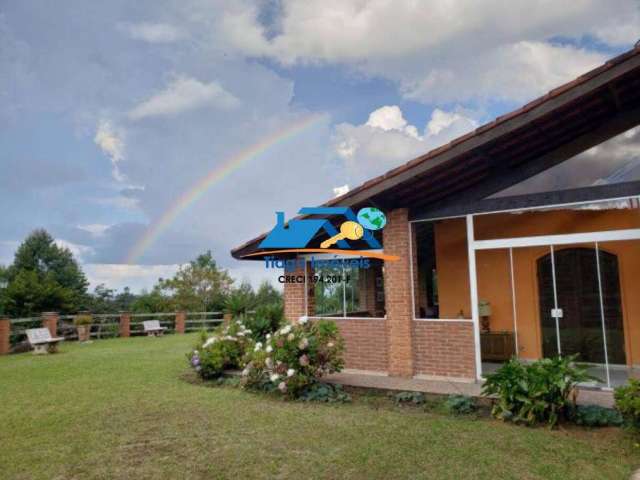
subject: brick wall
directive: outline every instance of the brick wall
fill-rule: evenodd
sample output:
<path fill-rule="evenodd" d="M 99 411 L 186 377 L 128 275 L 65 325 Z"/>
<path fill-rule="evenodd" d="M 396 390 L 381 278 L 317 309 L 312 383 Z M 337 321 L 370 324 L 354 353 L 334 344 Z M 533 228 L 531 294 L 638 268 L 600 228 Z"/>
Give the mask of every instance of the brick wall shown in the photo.
<path fill-rule="evenodd" d="M 469 322 L 444 322 L 445 321 L 414 321 L 414 359 L 415 375 L 429 375 L 427 376 L 475 380 L 475 350 L 473 324 Z"/>
<path fill-rule="evenodd" d="M 385 263 L 384 277 L 389 349 L 389 375 L 411 377 L 413 373 L 412 328 L 412 306 L 410 268 L 408 210 L 403 208 L 387 212 L 387 224 L 383 231 L 384 253 L 399 256 L 399 260 Z"/>
<path fill-rule="evenodd" d="M 388 358 L 387 328 L 385 320 L 369 320 L 359 319 L 355 320 L 345 319 L 334 319 L 345 342 L 345 351 L 344 356 L 345 364 L 345 368 L 349 369 L 364 370 L 380 372 L 387 372 Z"/>
<path fill-rule="evenodd" d="M 305 308 L 305 283 L 285 283 L 283 296 L 284 300 L 284 306 L 285 318 L 290 321 L 295 321 L 300 317 L 306 315 Z M 304 278 L 305 273 L 303 268 L 299 268 L 294 271 L 283 272 L 282 275 L 301 276 Z"/>

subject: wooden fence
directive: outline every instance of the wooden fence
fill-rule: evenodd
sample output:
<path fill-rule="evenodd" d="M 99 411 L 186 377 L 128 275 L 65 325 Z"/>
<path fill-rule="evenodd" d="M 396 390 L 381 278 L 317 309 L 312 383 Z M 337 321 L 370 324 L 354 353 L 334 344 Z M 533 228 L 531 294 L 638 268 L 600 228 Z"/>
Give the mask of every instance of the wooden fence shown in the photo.
<path fill-rule="evenodd" d="M 110 338 L 144 335 L 143 322 L 147 320 L 158 320 L 167 334 L 192 332 L 203 330 L 210 330 L 221 324 L 225 318 L 222 312 L 182 312 L 160 313 L 133 313 L 124 312 L 117 314 L 91 314 L 92 322 L 90 326 L 90 337 L 95 340 Z M 53 336 L 63 337 L 67 340 L 73 341 L 78 339 L 77 331 L 73 321 L 74 315 L 59 315 L 54 312 L 48 312 L 36 317 L 8 319 L 0 317 L 0 355 L 10 353 L 25 351 L 29 349 L 25 333 L 27 329 L 44 327 L 49 328 Z"/>

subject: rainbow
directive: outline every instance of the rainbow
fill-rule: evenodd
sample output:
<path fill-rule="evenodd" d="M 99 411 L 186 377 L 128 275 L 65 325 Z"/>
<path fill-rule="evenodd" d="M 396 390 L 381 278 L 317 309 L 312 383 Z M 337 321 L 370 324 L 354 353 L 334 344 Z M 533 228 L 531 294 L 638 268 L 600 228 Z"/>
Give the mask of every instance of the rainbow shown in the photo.
<path fill-rule="evenodd" d="M 196 202 L 213 186 L 223 180 L 232 173 L 240 168 L 252 159 L 257 158 L 271 148 L 288 140 L 327 119 L 324 115 L 312 115 L 296 123 L 288 126 L 263 139 L 249 147 L 239 152 L 215 167 L 205 176 L 196 182 L 173 202 L 158 219 L 149 226 L 129 251 L 124 263 L 135 264 L 140 258 L 170 225 L 187 209 Z"/>

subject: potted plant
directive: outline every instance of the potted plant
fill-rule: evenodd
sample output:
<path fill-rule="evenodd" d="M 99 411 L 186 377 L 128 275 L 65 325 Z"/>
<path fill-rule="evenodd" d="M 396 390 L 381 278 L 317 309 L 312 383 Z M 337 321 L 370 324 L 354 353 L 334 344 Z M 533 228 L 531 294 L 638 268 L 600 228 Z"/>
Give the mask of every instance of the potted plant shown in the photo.
<path fill-rule="evenodd" d="M 88 313 L 83 313 L 78 314 L 74 318 L 74 324 L 77 330 L 78 338 L 79 342 L 84 342 L 89 341 L 90 337 L 90 332 L 92 321 L 92 316 Z"/>

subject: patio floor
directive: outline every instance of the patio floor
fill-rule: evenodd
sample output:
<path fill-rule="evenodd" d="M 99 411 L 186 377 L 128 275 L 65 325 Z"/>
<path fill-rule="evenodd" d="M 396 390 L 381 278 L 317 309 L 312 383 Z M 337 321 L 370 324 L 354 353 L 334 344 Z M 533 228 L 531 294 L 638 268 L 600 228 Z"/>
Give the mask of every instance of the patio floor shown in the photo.
<path fill-rule="evenodd" d="M 449 395 L 456 394 L 477 397 L 481 396 L 481 382 L 461 382 L 442 380 L 430 380 L 419 378 L 394 377 L 374 372 L 348 370 L 327 376 L 325 381 L 346 386 L 396 391 L 414 391 L 442 395 Z M 614 406 L 613 392 L 589 388 L 579 388 L 578 404 L 594 404 L 610 408 Z"/>

